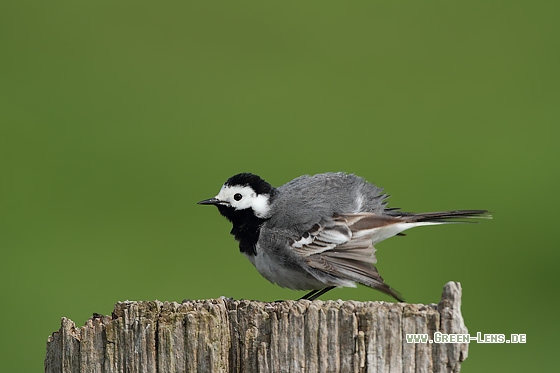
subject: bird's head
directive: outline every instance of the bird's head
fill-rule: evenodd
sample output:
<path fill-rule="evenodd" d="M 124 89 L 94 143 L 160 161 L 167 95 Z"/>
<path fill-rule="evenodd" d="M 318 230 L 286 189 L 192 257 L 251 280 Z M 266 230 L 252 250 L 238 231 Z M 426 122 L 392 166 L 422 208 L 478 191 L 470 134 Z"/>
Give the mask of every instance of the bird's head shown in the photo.
<path fill-rule="evenodd" d="M 261 219 L 265 219 L 269 217 L 271 200 L 277 190 L 268 183 L 258 176 L 250 173 L 240 173 L 229 178 L 224 184 L 216 197 L 208 199 L 198 202 L 198 204 L 207 205 L 213 205 L 217 206 L 222 215 L 223 215 L 232 221 L 232 217 L 239 213 L 247 213 L 251 209 L 254 216 Z"/>

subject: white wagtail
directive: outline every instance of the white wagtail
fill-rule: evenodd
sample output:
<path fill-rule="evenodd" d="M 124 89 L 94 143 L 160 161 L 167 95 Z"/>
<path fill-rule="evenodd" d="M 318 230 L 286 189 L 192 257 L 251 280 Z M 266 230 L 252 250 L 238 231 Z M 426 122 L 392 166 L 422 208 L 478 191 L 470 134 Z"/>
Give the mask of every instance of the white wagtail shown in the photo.
<path fill-rule="evenodd" d="M 335 287 L 354 287 L 359 283 L 381 291 L 401 301 L 403 296 L 385 283 L 374 265 L 376 261 L 374 244 L 396 235 L 402 235 L 402 231 L 419 226 L 456 222 L 455 218 L 489 217 L 486 210 L 466 210 L 424 213 L 409 213 L 386 207 L 387 195 L 379 188 L 354 175 L 342 173 L 325 173 L 312 176 L 303 175 L 276 189 L 257 175 L 249 173 L 240 173 L 227 180 L 216 197 L 197 202 L 203 205 L 214 205 L 233 225 L 231 233 L 239 243 L 240 250 L 266 279 L 280 286 L 296 290 L 313 290 L 300 299 L 313 300 Z"/>

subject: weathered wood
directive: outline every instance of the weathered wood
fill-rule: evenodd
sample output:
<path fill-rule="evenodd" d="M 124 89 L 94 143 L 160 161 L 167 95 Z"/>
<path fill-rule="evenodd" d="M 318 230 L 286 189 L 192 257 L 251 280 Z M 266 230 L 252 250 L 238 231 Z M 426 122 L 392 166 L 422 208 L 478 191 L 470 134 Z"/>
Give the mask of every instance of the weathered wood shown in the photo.
<path fill-rule="evenodd" d="M 267 303 L 222 298 L 178 303 L 152 301 L 116 303 L 112 316 L 95 315 L 80 329 L 70 319 L 62 318 L 61 329 L 48 337 L 45 371 L 49 373 L 88 372 L 370 372 L 458 372 L 462 361 L 467 357 L 468 343 L 406 343 L 406 333 L 427 333 L 432 340 L 435 332 L 461 334 L 467 333 L 461 313 L 461 287 L 459 283 L 451 282 L 445 285 L 440 303 L 427 305 L 399 303 L 340 301 L 290 301 Z"/>

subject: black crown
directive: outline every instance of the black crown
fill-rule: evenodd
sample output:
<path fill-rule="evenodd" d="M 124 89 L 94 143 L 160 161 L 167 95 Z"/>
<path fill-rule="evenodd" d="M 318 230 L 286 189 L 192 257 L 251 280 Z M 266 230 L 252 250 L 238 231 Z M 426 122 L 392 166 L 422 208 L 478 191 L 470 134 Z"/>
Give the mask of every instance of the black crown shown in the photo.
<path fill-rule="evenodd" d="M 258 176 L 250 173 L 240 173 L 229 178 L 225 183 L 226 186 L 248 186 L 252 188 L 257 194 L 267 194 L 272 195 L 275 188 Z"/>

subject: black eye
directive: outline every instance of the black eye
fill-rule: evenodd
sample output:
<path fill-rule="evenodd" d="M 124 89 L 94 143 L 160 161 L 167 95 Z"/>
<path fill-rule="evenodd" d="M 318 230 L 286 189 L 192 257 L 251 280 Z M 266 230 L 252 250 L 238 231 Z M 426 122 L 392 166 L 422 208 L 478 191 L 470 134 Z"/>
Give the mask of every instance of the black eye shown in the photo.
<path fill-rule="evenodd" d="M 235 201 L 240 201 L 242 199 L 242 195 L 240 193 L 236 193 L 233 198 L 234 198 Z"/>

